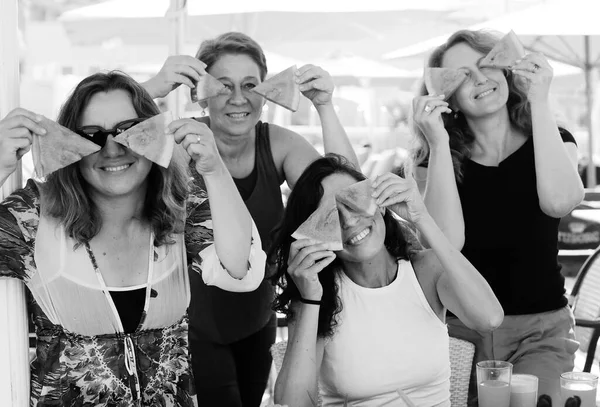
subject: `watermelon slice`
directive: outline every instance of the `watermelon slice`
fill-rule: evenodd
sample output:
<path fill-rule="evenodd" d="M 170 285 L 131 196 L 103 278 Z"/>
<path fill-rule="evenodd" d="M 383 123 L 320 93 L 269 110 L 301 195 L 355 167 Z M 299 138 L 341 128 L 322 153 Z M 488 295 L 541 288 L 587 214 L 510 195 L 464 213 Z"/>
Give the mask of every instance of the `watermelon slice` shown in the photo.
<path fill-rule="evenodd" d="M 525 54 L 525 50 L 515 33 L 511 29 L 511 31 L 499 40 L 499 41 L 488 54 L 480 63 L 480 67 L 509 68 L 513 66 L 517 60 L 522 58 Z"/>
<path fill-rule="evenodd" d="M 446 100 L 450 98 L 453 93 L 460 87 L 467 77 L 467 72 L 462 69 L 457 70 L 455 69 L 447 68 L 427 67 L 425 70 L 425 84 L 429 95 L 444 95 Z"/>
<path fill-rule="evenodd" d="M 339 216 L 336 205 L 335 198 L 333 195 L 321 204 L 311 215 L 291 236 L 296 239 L 311 239 L 321 243 L 327 243 L 327 250 L 338 251 L 343 250 L 343 246 Z"/>
<path fill-rule="evenodd" d="M 367 179 L 356 183 L 337 192 L 335 197 L 337 201 L 362 214 L 368 216 L 374 216 L 378 207 L 375 200 L 372 196 L 373 188 L 370 180 Z"/>
<path fill-rule="evenodd" d="M 254 92 L 262 96 L 268 100 L 294 112 L 298 110 L 300 98 L 300 93 L 299 86 L 296 82 L 296 77 L 297 67 L 294 65 L 263 82 L 251 90 Z"/>
<path fill-rule="evenodd" d="M 209 74 L 204 74 L 206 75 L 202 75 L 200 81 L 197 83 L 195 88 L 191 89 L 191 99 L 193 103 L 199 102 L 203 101 L 220 94 L 226 90 L 225 86 L 218 80 Z"/>
<path fill-rule="evenodd" d="M 155 116 L 138 124 L 119 134 L 113 140 L 129 148 L 136 153 L 163 167 L 167 168 L 171 160 L 175 144 L 174 135 L 169 133 L 167 129 L 168 125 L 173 121 L 173 114 L 169 111 Z"/>
<path fill-rule="evenodd" d="M 38 124 L 45 129 L 47 133 L 43 136 L 33 135 L 32 148 L 33 161 L 36 173 L 39 177 L 44 177 L 57 170 L 63 168 L 80 160 L 84 157 L 99 151 L 101 147 L 53 121 L 44 117 Z"/>

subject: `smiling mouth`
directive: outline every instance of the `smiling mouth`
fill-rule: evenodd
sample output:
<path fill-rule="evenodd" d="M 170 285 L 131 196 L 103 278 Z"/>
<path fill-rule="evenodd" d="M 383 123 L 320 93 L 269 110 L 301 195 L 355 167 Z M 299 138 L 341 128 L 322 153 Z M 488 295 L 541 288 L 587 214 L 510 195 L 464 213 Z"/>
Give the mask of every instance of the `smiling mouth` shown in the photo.
<path fill-rule="evenodd" d="M 489 95 L 495 92 L 496 88 L 492 88 L 479 94 L 475 96 L 475 99 L 480 99 Z"/>
<path fill-rule="evenodd" d="M 109 172 L 118 172 L 123 171 L 129 168 L 132 164 L 124 164 L 126 165 L 114 166 L 109 166 L 100 168 L 104 171 Z"/>
<path fill-rule="evenodd" d="M 346 243 L 348 245 L 356 245 L 363 241 L 371 233 L 372 229 L 372 227 L 367 227 L 359 233 L 353 237 L 347 240 Z"/>
<path fill-rule="evenodd" d="M 234 119 L 241 119 L 246 117 L 249 116 L 249 113 L 228 113 L 227 116 Z"/>

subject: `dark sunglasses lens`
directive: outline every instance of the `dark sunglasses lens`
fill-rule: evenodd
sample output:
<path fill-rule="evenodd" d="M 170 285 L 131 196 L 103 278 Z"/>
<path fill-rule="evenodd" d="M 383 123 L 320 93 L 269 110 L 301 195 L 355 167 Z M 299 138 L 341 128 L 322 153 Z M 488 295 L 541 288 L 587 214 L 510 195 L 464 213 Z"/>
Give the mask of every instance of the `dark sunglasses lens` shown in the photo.
<path fill-rule="evenodd" d="M 94 143 L 101 147 L 105 145 L 107 138 L 108 134 L 101 129 L 94 127 L 85 127 L 78 129 L 77 134 Z"/>
<path fill-rule="evenodd" d="M 116 128 L 116 132 L 119 133 L 123 132 L 140 123 L 144 119 L 131 119 L 133 120 L 126 121 L 119 124 Z"/>

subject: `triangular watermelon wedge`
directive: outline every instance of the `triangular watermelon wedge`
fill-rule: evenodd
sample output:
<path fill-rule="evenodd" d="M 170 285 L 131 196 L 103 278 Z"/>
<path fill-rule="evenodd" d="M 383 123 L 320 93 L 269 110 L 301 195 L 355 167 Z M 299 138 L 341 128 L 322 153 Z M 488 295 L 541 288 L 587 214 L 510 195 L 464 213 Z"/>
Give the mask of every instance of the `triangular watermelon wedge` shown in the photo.
<path fill-rule="evenodd" d="M 441 68 L 437 67 L 427 67 L 425 70 L 425 85 L 429 95 L 443 95 L 446 100 L 450 98 L 453 93 L 460 87 L 467 77 L 467 72 L 462 69 Z"/>
<path fill-rule="evenodd" d="M 173 112 L 167 111 L 144 121 L 117 135 L 113 140 L 129 148 L 134 152 L 165 168 L 169 166 L 172 156 L 175 143 L 173 134 L 169 133 L 167 127 L 173 120 Z"/>
<path fill-rule="evenodd" d="M 206 75 L 202 75 L 195 88 L 191 89 L 190 93 L 192 102 L 194 103 L 203 101 L 220 94 L 226 90 L 225 86 L 218 80 L 209 74 L 204 74 Z"/>
<path fill-rule="evenodd" d="M 509 68 L 513 66 L 517 60 L 522 58 L 525 54 L 525 50 L 522 44 L 512 29 L 511 31 L 499 40 L 499 41 L 488 54 L 480 63 L 480 67 L 505 68 Z"/>
<path fill-rule="evenodd" d="M 373 188 L 370 180 L 367 179 L 356 183 L 337 192 L 336 197 L 337 202 L 347 206 L 352 209 L 366 216 L 374 216 L 378 207 L 375 200 L 372 196 Z"/>
<path fill-rule="evenodd" d="M 334 196 L 332 196 L 320 205 L 311 215 L 291 236 L 296 239 L 311 239 L 317 242 L 328 244 L 327 250 L 338 251 L 343 249 L 341 229 L 339 217 Z"/>
<path fill-rule="evenodd" d="M 296 82 L 296 75 L 297 67 L 294 65 L 287 69 L 268 79 L 252 89 L 252 91 L 262 96 L 268 100 L 294 112 L 298 110 L 300 99 L 300 93 L 299 86 Z"/>
<path fill-rule="evenodd" d="M 38 124 L 46 130 L 46 134 L 42 136 L 36 135 L 33 136 L 32 149 L 33 160 L 36 173 L 39 177 L 45 177 L 51 173 L 76 162 L 87 156 L 99 151 L 101 147 L 77 134 L 63 126 L 49 119 L 43 117 Z"/>

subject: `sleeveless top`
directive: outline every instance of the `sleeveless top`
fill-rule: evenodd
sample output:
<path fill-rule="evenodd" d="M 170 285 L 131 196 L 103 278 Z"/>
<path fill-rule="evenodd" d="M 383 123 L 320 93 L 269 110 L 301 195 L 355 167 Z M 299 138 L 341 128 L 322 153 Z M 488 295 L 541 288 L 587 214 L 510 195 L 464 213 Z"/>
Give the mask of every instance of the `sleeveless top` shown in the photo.
<path fill-rule="evenodd" d="M 190 278 L 192 295 L 189 309 L 190 327 L 190 336 L 192 340 L 200 338 L 223 344 L 231 343 L 249 336 L 265 326 L 273 314 L 271 307 L 274 296 L 274 288 L 268 280 L 264 280 L 256 291 L 244 293 L 227 292 L 215 287 L 207 286 L 198 275 L 191 273 Z M 258 121 L 255 127 L 255 165 L 251 174 L 244 179 L 234 179 L 260 234 L 263 249 L 266 253 L 271 245 L 270 233 L 283 217 L 283 205 L 280 188 L 281 182 L 274 162 L 270 143 L 269 124 Z M 191 171 L 196 182 L 204 182 L 191 163 Z M 249 184 L 253 177 L 257 180 L 253 186 Z M 208 124 L 208 118 L 203 118 L 198 120 Z"/>
<path fill-rule="evenodd" d="M 402 405 L 397 391 L 401 390 L 414 405 L 426 407 L 439 406 L 450 406 L 450 381 L 449 339 L 446 325 L 438 318 L 430 306 L 422 290 L 410 261 L 399 260 L 396 279 L 387 286 L 379 288 L 366 288 L 358 285 L 341 271 L 337 277 L 342 305 L 334 335 L 326 340 L 319 378 L 323 406 L 343 406 L 346 399 L 349 405 L 365 407 L 378 407 L 382 405 Z"/>

